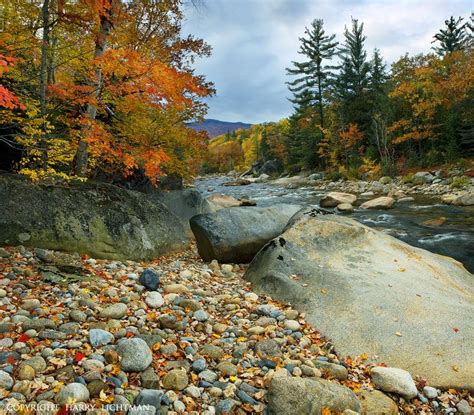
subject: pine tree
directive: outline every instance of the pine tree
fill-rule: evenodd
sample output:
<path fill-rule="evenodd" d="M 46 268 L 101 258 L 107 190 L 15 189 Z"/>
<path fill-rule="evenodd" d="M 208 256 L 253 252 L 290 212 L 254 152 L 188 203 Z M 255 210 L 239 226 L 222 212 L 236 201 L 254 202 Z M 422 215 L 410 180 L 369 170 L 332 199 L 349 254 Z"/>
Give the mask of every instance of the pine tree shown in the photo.
<path fill-rule="evenodd" d="M 370 87 L 370 65 L 367 59 L 367 53 L 364 45 L 366 37 L 363 33 L 364 23 L 359 24 L 358 19 L 352 19 L 352 26 L 350 31 L 346 26 L 344 33 L 345 39 L 344 45 L 340 48 L 339 53 L 342 61 L 338 75 L 334 83 L 333 92 L 337 101 L 339 102 L 339 117 L 343 128 L 352 123 L 358 124 L 363 131 L 368 124 L 369 118 L 365 100 Z"/>
<path fill-rule="evenodd" d="M 292 62 L 294 68 L 287 68 L 287 73 L 292 76 L 297 76 L 296 79 L 288 83 L 290 91 L 295 95 L 291 101 L 297 106 L 317 106 L 320 120 L 320 124 L 324 129 L 323 96 L 323 92 L 327 85 L 333 67 L 325 64 L 325 61 L 330 61 L 335 53 L 338 42 L 334 40 L 336 35 L 326 35 L 323 26 L 323 19 L 315 19 L 312 23 L 310 27 L 305 29 L 305 37 L 300 38 L 301 45 L 298 52 L 308 59 L 303 62 Z"/>
<path fill-rule="evenodd" d="M 445 21 L 445 29 L 441 29 L 438 33 L 433 36 L 434 38 L 433 43 L 439 42 L 440 46 L 434 46 L 433 48 L 439 56 L 443 56 L 452 53 L 452 52 L 466 49 L 470 40 L 468 30 L 470 25 L 466 23 L 462 23 L 464 19 L 460 17 L 456 20 L 452 15 L 450 19 Z"/>

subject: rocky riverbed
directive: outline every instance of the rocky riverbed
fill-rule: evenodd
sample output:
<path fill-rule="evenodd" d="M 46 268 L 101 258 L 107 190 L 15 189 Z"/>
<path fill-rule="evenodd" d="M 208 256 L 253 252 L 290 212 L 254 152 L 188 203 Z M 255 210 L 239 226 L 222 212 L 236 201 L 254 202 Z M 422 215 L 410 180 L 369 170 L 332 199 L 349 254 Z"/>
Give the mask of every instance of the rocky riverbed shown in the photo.
<path fill-rule="evenodd" d="M 273 180 L 267 177 L 257 179 L 251 178 L 247 185 L 233 186 L 224 186 L 235 179 L 228 176 L 209 176 L 196 180 L 196 188 L 205 196 L 217 197 L 220 193 L 244 200 L 248 203 L 249 199 L 259 206 L 264 207 L 281 203 L 317 206 L 328 192 L 338 191 L 357 195 L 357 201 L 348 212 L 342 212 L 335 208 L 335 213 L 349 215 L 363 224 L 379 229 L 412 245 L 459 260 L 470 272 L 474 272 L 474 205 L 462 206 L 444 203 L 443 199 L 450 201 L 457 195 L 470 194 L 473 200 L 474 185 L 467 185 L 460 189 L 455 189 L 444 179 L 434 178 L 435 183 L 403 183 L 399 180 L 362 181 L 329 181 L 314 177 L 289 177 Z M 372 199 L 392 194 L 395 201 L 390 209 L 362 209 L 360 205 Z"/>
<path fill-rule="evenodd" d="M 183 252 L 146 263 L 110 261 L 42 250 L 20 248 L 0 249 L 0 296 L 2 321 L 0 325 L 0 412 L 5 413 L 26 413 L 51 414 L 65 405 L 91 415 L 115 413 L 144 414 L 200 414 L 291 413 L 296 394 L 299 402 L 318 402 L 317 413 L 366 413 L 370 414 L 423 413 L 469 413 L 474 401 L 466 391 L 441 391 L 429 387 L 423 379 L 413 379 L 407 372 L 374 367 L 365 363 L 368 356 L 339 357 L 331 343 L 306 322 L 305 317 L 289 306 L 255 294 L 242 278 L 245 266 L 201 262 L 193 246 Z M 298 413 L 311 413 L 302 406 Z"/>

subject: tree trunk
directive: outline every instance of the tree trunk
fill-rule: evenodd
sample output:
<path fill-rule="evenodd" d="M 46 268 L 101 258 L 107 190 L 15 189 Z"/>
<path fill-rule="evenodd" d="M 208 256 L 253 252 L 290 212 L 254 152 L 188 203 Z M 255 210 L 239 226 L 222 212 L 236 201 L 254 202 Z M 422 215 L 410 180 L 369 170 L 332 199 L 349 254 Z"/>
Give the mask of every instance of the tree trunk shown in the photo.
<path fill-rule="evenodd" d="M 43 135 L 40 140 L 41 162 L 41 168 L 46 169 L 48 165 L 48 146 L 47 139 L 46 122 L 45 118 L 46 114 L 46 79 L 48 68 L 48 57 L 49 39 L 50 25 L 49 21 L 50 17 L 50 12 L 49 8 L 50 4 L 50 0 L 44 0 L 42 8 L 42 26 L 43 32 L 42 37 L 41 58 L 39 88 L 40 102 L 40 111 L 43 118 Z"/>
<path fill-rule="evenodd" d="M 94 55 L 94 62 L 101 57 L 102 57 L 106 49 L 108 36 L 112 27 L 113 9 L 114 0 L 112 0 L 111 5 L 106 14 L 100 17 L 100 25 L 99 32 L 96 37 Z M 75 156 L 75 174 L 78 176 L 85 176 L 88 162 L 88 143 L 84 139 L 90 130 L 90 126 L 86 126 L 83 130 L 81 136 Z M 99 66 L 96 66 L 95 73 L 95 78 L 92 84 L 93 88 L 93 98 L 99 99 L 101 90 L 102 80 L 101 71 Z M 90 122 L 96 120 L 97 106 L 92 103 L 88 103 L 85 113 Z"/>

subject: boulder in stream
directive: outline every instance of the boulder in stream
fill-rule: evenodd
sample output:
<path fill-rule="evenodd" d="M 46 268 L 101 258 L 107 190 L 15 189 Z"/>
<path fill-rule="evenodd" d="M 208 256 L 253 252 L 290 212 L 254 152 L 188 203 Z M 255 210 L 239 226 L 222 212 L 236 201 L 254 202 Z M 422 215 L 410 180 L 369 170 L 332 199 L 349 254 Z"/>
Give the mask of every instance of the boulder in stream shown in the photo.
<path fill-rule="evenodd" d="M 320 202 L 320 206 L 328 208 L 335 207 L 341 204 L 353 204 L 357 200 L 357 196 L 349 193 L 337 192 L 330 192 L 322 198 Z"/>
<path fill-rule="evenodd" d="M 291 217 L 303 207 L 298 205 L 280 204 L 268 208 L 250 207 L 236 207 L 220 210 L 214 213 L 197 215 L 190 220 L 191 228 L 196 238 L 199 254 L 206 262 L 216 259 L 220 262 L 241 263 L 250 262 L 255 255 L 267 242 L 280 234 L 284 229 Z"/>
<path fill-rule="evenodd" d="M 429 385 L 441 388 L 451 387 L 474 390 L 474 348 L 466 346 L 474 343 L 474 327 L 472 318 L 474 314 L 473 277 L 459 262 L 409 245 L 384 233 L 365 226 L 349 218 L 333 215 L 322 216 L 308 209 L 294 216 L 283 233 L 263 247 L 249 266 L 244 278 L 252 282 L 255 291 L 289 303 L 306 314 L 307 319 L 320 331 L 333 340 L 336 350 L 343 355 L 356 356 L 365 353 L 378 356 L 378 361 L 407 370 L 414 376 L 419 375 L 425 377 Z"/>
<path fill-rule="evenodd" d="M 360 206 L 363 209 L 390 209 L 393 205 L 395 203 L 395 199 L 391 197 L 386 196 L 382 196 L 365 202 Z"/>

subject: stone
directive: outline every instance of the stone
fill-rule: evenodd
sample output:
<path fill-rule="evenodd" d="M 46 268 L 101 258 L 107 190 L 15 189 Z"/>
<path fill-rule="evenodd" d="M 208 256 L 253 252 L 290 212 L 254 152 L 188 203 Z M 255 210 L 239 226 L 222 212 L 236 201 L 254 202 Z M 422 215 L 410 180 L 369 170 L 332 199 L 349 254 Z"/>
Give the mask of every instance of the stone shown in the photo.
<path fill-rule="evenodd" d="M 17 379 L 20 380 L 32 380 L 34 379 L 36 374 L 34 369 L 31 366 L 27 365 L 21 365 L 17 373 Z"/>
<path fill-rule="evenodd" d="M 200 353 L 204 356 L 206 356 L 214 360 L 219 360 L 223 357 L 224 353 L 222 349 L 220 347 L 210 344 L 206 344 L 201 348 Z"/>
<path fill-rule="evenodd" d="M 357 196 L 349 193 L 337 192 L 330 192 L 322 198 L 320 202 L 320 206 L 328 208 L 335 207 L 341 204 L 352 204 L 357 201 Z"/>
<path fill-rule="evenodd" d="M 298 378 L 282 376 L 274 376 L 270 382 L 267 394 L 269 414 L 290 414 L 307 415 L 320 414 L 324 407 L 336 413 L 339 413 L 349 409 L 361 414 L 362 410 L 361 405 L 355 394 L 347 387 L 322 379 L 316 379 Z"/>
<path fill-rule="evenodd" d="M 91 329 L 89 332 L 89 340 L 90 344 L 94 347 L 99 347 L 113 342 L 114 340 L 114 335 L 111 333 L 107 331 L 100 329 Z"/>
<path fill-rule="evenodd" d="M 189 288 L 182 284 L 167 284 L 169 285 L 165 285 L 163 289 L 165 293 L 177 294 L 181 294 L 189 292 Z"/>
<path fill-rule="evenodd" d="M 173 369 L 164 376 L 162 380 L 163 387 L 168 390 L 181 390 L 185 389 L 188 385 L 188 377 L 186 371 L 182 369 Z"/>
<path fill-rule="evenodd" d="M 284 324 L 284 328 L 288 330 L 294 331 L 298 331 L 300 328 L 300 324 L 295 320 L 285 320 Z"/>
<path fill-rule="evenodd" d="M 50 249 L 87 254 L 95 258 L 142 260 L 155 258 L 182 249 L 188 241 L 187 232 L 181 221 L 165 205 L 158 201 L 153 201 L 145 194 L 104 183 L 91 183 L 66 186 L 54 186 L 37 184 L 16 175 L 1 175 L 0 180 L 0 200 L 9 202 L 0 204 L 0 216 L 2 223 L 2 230 L 0 234 L 0 245 L 16 245 L 20 243 L 39 248 Z"/>
<path fill-rule="evenodd" d="M 429 386 L 425 386 L 423 389 L 423 393 L 425 397 L 429 399 L 433 399 L 437 398 L 438 394 L 438 390 L 435 388 Z"/>
<path fill-rule="evenodd" d="M 418 392 L 415 384 L 411 376 L 407 371 L 397 368 L 376 366 L 370 372 L 372 381 L 377 388 L 385 392 L 395 393 L 407 399 L 411 399 L 417 396 Z"/>
<path fill-rule="evenodd" d="M 160 383 L 160 378 L 156 373 L 152 367 L 148 367 L 147 369 L 140 373 L 140 383 L 143 388 L 148 389 L 159 389 Z"/>
<path fill-rule="evenodd" d="M 339 380 L 346 380 L 348 377 L 348 372 L 345 367 L 341 365 L 323 361 L 319 360 L 313 360 L 314 367 L 320 370 L 323 374 L 327 372 L 333 377 Z"/>
<path fill-rule="evenodd" d="M 452 204 L 458 206 L 474 206 L 474 192 L 470 192 L 455 197 L 451 200 L 450 204 Z"/>
<path fill-rule="evenodd" d="M 46 370 L 47 366 L 47 364 L 45 360 L 42 356 L 34 356 L 23 361 L 21 365 L 27 365 L 31 367 L 35 370 L 36 373 L 40 373 Z"/>
<path fill-rule="evenodd" d="M 308 209 L 291 220 L 285 232 L 268 244 L 266 249 L 259 252 L 246 271 L 244 278 L 252 283 L 252 290 L 290 304 L 305 313 L 306 320 L 329 338 L 341 355 L 357 356 L 366 353 L 379 356 L 379 360 L 391 366 L 408 370 L 412 375 L 425 377 L 429 385 L 442 389 L 474 389 L 474 349 L 465 347 L 466 344 L 474 344 L 474 332 L 470 330 L 474 308 L 472 300 L 472 275 L 457 261 L 409 245 L 384 233 L 365 226 L 349 218 L 336 215 L 319 215 L 316 210 Z M 453 320 L 459 330 L 455 335 L 445 327 L 453 327 Z M 299 279 L 288 278 L 296 274 Z M 258 314 L 262 306 L 258 306 L 256 310 Z"/>
<path fill-rule="evenodd" d="M 214 383 L 217 380 L 218 376 L 215 372 L 206 369 L 206 370 L 201 371 L 198 375 L 198 376 L 200 379 L 210 383 Z"/>
<path fill-rule="evenodd" d="M 342 203 L 337 205 L 337 210 L 343 212 L 353 212 L 354 210 L 354 208 L 352 204 L 346 203 Z"/>
<path fill-rule="evenodd" d="M 461 399 L 456 405 L 457 410 L 462 414 L 464 415 L 468 415 L 472 414 L 472 409 L 469 403 L 464 399 Z"/>
<path fill-rule="evenodd" d="M 255 348 L 256 352 L 260 357 L 267 358 L 278 357 L 282 355 L 281 347 L 275 340 L 271 339 L 267 339 L 257 342 Z"/>
<path fill-rule="evenodd" d="M 201 309 L 194 312 L 193 318 L 200 322 L 204 322 L 208 320 L 209 318 L 208 313 Z"/>
<path fill-rule="evenodd" d="M 214 213 L 198 215 L 191 219 L 190 224 L 195 237 L 199 254 L 206 262 L 216 259 L 220 262 L 231 263 L 243 263 L 250 262 L 257 252 L 269 241 L 280 234 L 292 216 L 302 208 L 298 205 L 289 205 L 281 204 L 265 208 L 250 208 L 246 207 L 223 209 Z"/>
<path fill-rule="evenodd" d="M 223 361 L 225 362 L 220 362 L 217 366 L 217 368 L 223 375 L 228 376 L 233 376 L 237 375 L 238 371 L 236 366 L 230 362 L 227 362 Z"/>
<path fill-rule="evenodd" d="M 41 306 L 41 302 L 37 299 L 26 299 L 28 300 L 24 300 L 21 306 L 24 310 L 33 310 L 40 307 Z"/>
<path fill-rule="evenodd" d="M 107 388 L 107 384 L 101 380 L 99 379 L 95 379 L 97 380 L 93 380 L 87 384 L 87 388 L 89 392 L 89 394 L 91 398 L 98 397 L 102 391 L 106 390 Z"/>
<path fill-rule="evenodd" d="M 211 207 L 211 210 L 214 211 L 225 208 L 228 208 L 241 206 L 242 202 L 231 196 L 227 195 L 217 194 L 215 194 L 208 197 L 207 200 Z"/>
<path fill-rule="evenodd" d="M 0 370 L 0 389 L 10 390 L 13 386 L 14 385 L 14 381 L 10 374 L 2 370 Z"/>
<path fill-rule="evenodd" d="M 159 292 L 155 291 L 152 291 L 148 292 L 145 298 L 145 302 L 149 307 L 154 308 L 159 308 L 164 305 L 164 300 L 162 296 Z"/>
<path fill-rule="evenodd" d="M 358 394 L 358 396 L 362 406 L 363 412 L 366 415 L 399 415 L 398 405 L 390 398 L 383 393 L 377 390 L 361 390 Z"/>
<path fill-rule="evenodd" d="M 100 313 L 100 317 L 102 318 L 113 319 L 120 319 L 124 317 L 127 313 L 128 309 L 126 304 L 122 303 L 115 303 L 105 307 Z"/>
<path fill-rule="evenodd" d="M 152 353 L 149 347 L 145 341 L 139 338 L 131 338 L 129 339 L 122 339 L 118 344 L 117 351 L 121 358 L 120 367 L 126 372 L 139 372 L 143 371 L 149 367 L 152 361 Z"/>
<path fill-rule="evenodd" d="M 84 322 L 87 320 L 87 315 L 83 312 L 80 310 L 75 309 L 77 310 L 73 310 L 69 313 L 69 317 L 72 321 L 77 322 L 79 323 Z"/>
<path fill-rule="evenodd" d="M 184 391 L 184 395 L 185 394 L 192 397 L 196 399 L 200 397 L 201 397 L 201 392 L 199 388 L 193 385 L 189 385 L 191 386 L 186 387 Z"/>
<path fill-rule="evenodd" d="M 164 393 L 163 391 L 154 389 L 144 389 L 141 390 L 134 403 L 135 406 L 150 406 L 154 408 L 159 411 L 161 406 L 161 403 Z"/>
<path fill-rule="evenodd" d="M 2 247 L 0 247 L 0 258 L 8 258 L 10 257 L 10 253 L 7 250 Z"/>
<path fill-rule="evenodd" d="M 158 289 L 160 282 L 160 274 L 154 270 L 150 268 L 146 268 L 141 274 L 139 278 L 139 283 L 149 290 L 154 291 Z"/>
<path fill-rule="evenodd" d="M 234 413 L 234 409 L 236 408 L 237 403 L 235 400 L 231 399 L 224 399 L 226 400 L 221 400 L 217 403 L 216 408 L 216 415 L 230 415 Z"/>
<path fill-rule="evenodd" d="M 69 402 L 79 403 L 88 401 L 90 397 L 89 391 L 85 385 L 81 383 L 70 383 L 70 384 L 63 386 L 58 393 L 55 398 L 56 402 L 61 405 L 67 404 Z"/>
<path fill-rule="evenodd" d="M 393 205 L 395 203 L 395 199 L 392 198 L 387 196 L 383 196 L 365 202 L 359 207 L 362 209 L 390 209 Z"/>

